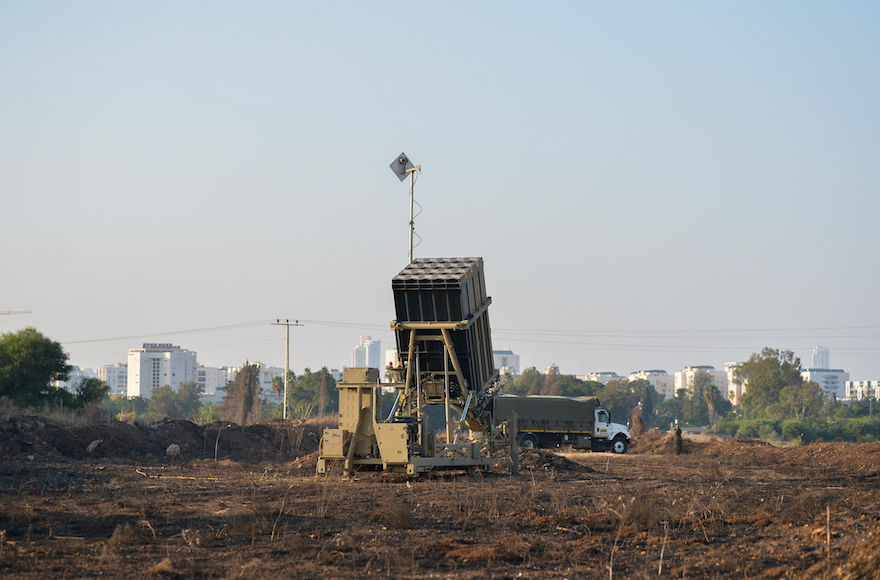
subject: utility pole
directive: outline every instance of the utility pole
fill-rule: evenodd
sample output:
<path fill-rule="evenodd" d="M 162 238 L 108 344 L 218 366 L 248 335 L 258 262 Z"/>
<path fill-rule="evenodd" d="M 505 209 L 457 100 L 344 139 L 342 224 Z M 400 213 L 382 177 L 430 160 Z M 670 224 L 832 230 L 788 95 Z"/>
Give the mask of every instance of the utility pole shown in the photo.
<path fill-rule="evenodd" d="M 304 326 L 295 320 L 292 324 L 288 318 L 284 320 L 276 319 L 276 322 L 271 324 L 278 326 L 286 326 L 285 357 L 285 365 L 283 381 L 283 418 L 285 421 L 288 417 L 289 367 L 290 369 L 290 326 Z"/>

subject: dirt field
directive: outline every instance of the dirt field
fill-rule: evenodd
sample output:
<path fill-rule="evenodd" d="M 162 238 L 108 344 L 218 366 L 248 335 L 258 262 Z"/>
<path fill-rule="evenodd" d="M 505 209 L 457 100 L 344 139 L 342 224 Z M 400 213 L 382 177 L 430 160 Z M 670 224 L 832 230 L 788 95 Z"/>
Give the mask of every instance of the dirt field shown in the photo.
<path fill-rule="evenodd" d="M 137 577 L 350 578 L 355 576 L 486 578 L 640 578 L 645 577 L 880 578 L 880 444 L 829 443 L 782 449 L 750 441 L 687 441 L 684 455 L 674 457 L 668 437 L 649 431 L 628 455 L 530 452 L 523 455 L 521 475 L 507 476 L 507 457 L 498 456 L 494 474 L 456 473 L 413 479 L 363 472 L 352 480 L 314 475 L 317 426 L 271 424 L 248 428 L 169 422 L 154 427 L 114 426 L 64 427 L 27 417 L 0 420 L 0 576 L 20 578 Z M 177 458 L 164 455 L 170 442 L 181 446 Z"/>

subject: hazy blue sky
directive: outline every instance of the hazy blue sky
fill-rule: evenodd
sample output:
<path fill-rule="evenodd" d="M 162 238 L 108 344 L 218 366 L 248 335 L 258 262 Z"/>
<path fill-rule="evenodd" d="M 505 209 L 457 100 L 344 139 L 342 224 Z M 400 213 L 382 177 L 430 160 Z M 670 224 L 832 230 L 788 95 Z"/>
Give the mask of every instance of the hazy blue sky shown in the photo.
<path fill-rule="evenodd" d="M 418 256 L 484 256 L 495 348 L 513 348 L 524 366 L 558 364 L 565 373 L 680 367 L 744 359 L 765 345 L 795 350 L 807 363 L 814 344 L 829 346 L 832 366 L 848 369 L 853 379 L 880 378 L 880 206 L 877 177 L 880 158 L 880 5 L 876 2 L 308 2 L 1 2 L 0 23 L 0 309 L 30 308 L 31 315 L 0 316 L 0 333 L 30 325 L 64 343 L 73 363 L 87 367 L 125 360 L 127 349 L 146 341 L 169 341 L 197 351 L 203 365 L 239 365 L 246 359 L 282 364 L 283 330 L 264 323 L 277 317 L 315 321 L 293 331 L 293 367 L 346 365 L 359 335 L 370 334 L 392 347 L 388 324 L 394 317 L 390 280 L 407 262 L 408 190 L 387 167 L 402 149 L 424 167 L 415 194 L 423 209 L 417 220 Z M 241 324 L 209 331 L 164 333 Z"/>

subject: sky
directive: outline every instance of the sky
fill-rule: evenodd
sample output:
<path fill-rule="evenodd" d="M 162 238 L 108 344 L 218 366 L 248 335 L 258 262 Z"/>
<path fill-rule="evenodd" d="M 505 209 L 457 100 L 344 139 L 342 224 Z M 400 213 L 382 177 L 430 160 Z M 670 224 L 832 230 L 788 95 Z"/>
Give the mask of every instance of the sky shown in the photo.
<path fill-rule="evenodd" d="M 284 329 L 269 323 L 279 317 L 303 322 L 291 330 L 291 365 L 295 369 L 346 366 L 360 335 L 369 335 L 393 349 L 391 280 L 408 262 L 409 189 L 388 168 L 401 150 L 423 168 L 415 185 L 417 257 L 483 256 L 494 348 L 515 350 L 523 367 L 556 364 L 564 374 L 662 369 L 745 360 L 764 346 L 794 351 L 808 367 L 813 346 L 828 346 L 832 367 L 846 369 L 854 379 L 880 379 L 880 280 L 878 166 L 880 159 L 880 4 L 873 2 L 252 2 L 2 2 L 0 11 L 0 310 L 29 309 L 31 314 L 0 315 L 0 334 L 31 326 L 63 344 L 72 364 L 91 368 L 126 360 L 127 350 L 147 342 L 171 342 L 197 352 L 200 364 L 239 366 L 246 360 L 283 365 Z"/>

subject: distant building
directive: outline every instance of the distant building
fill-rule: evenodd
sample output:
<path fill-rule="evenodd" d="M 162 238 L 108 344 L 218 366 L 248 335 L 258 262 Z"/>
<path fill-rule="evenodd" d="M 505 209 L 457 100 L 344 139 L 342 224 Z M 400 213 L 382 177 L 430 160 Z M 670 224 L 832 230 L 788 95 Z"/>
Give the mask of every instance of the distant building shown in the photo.
<path fill-rule="evenodd" d="M 812 351 L 812 363 L 811 368 L 822 369 L 830 369 L 830 352 L 828 348 L 824 346 L 816 346 Z"/>
<path fill-rule="evenodd" d="M 846 397 L 846 383 L 850 378 L 849 373 L 841 369 L 810 368 L 801 371 L 801 375 L 804 381 L 811 381 L 818 384 L 826 396 L 838 399 L 842 399 Z"/>
<path fill-rule="evenodd" d="M 98 378 L 108 384 L 110 394 L 115 396 L 126 395 L 127 391 L 127 363 L 117 363 L 112 365 L 106 365 L 98 369 Z"/>
<path fill-rule="evenodd" d="M 127 375 L 127 393 L 129 397 L 139 396 L 149 399 L 154 388 L 164 385 L 169 385 L 175 392 L 182 383 L 198 381 L 196 353 L 168 343 L 144 343 L 142 347 L 130 349 L 128 354 Z"/>
<path fill-rule="evenodd" d="M 630 373 L 627 378 L 630 382 L 638 380 L 644 380 L 650 383 L 661 397 L 666 398 L 671 398 L 675 396 L 674 377 L 663 370 L 657 370 L 641 370 Z"/>
<path fill-rule="evenodd" d="M 845 381 L 845 398 L 848 400 L 868 400 L 866 399 L 880 400 L 880 380 L 862 380 L 858 381 Z"/>
<path fill-rule="evenodd" d="M 80 384 L 84 379 L 91 378 L 97 378 L 97 374 L 93 369 L 83 368 L 73 365 L 69 373 L 68 379 L 64 381 L 51 381 L 52 386 L 66 390 L 72 393 L 75 393 Z"/>
<path fill-rule="evenodd" d="M 275 397 L 275 393 L 272 389 L 272 383 L 275 378 L 283 378 L 284 374 L 284 369 L 279 367 L 271 367 L 262 363 L 257 361 L 248 363 L 258 367 L 261 390 L 264 396 L 268 396 Z M 229 367 L 227 372 L 228 376 L 228 381 L 234 381 L 237 375 L 243 367 Z"/>
<path fill-rule="evenodd" d="M 225 388 L 229 380 L 229 369 L 226 367 L 211 367 L 199 366 L 197 370 L 199 384 L 202 389 L 202 398 L 212 402 L 220 400 L 225 394 Z"/>
<path fill-rule="evenodd" d="M 675 392 L 681 389 L 685 389 L 689 392 L 693 392 L 695 384 L 695 377 L 698 371 L 705 371 L 710 375 L 711 379 L 708 383 L 717 387 L 720 393 L 726 398 L 729 396 L 728 391 L 728 386 L 727 375 L 725 371 L 719 371 L 710 365 L 696 365 L 687 367 L 681 371 L 675 373 L 674 386 Z"/>
<path fill-rule="evenodd" d="M 559 372 L 559 368 L 557 364 L 553 363 L 542 371 L 542 374 L 547 375 L 553 374 L 557 375 L 561 374 Z"/>
<path fill-rule="evenodd" d="M 381 340 L 374 340 L 369 336 L 361 336 L 359 345 L 352 350 L 351 367 L 361 367 L 382 368 Z"/>
<path fill-rule="evenodd" d="M 724 371 L 727 377 L 727 381 L 728 387 L 726 396 L 732 405 L 741 405 L 742 396 L 746 391 L 747 381 L 743 380 L 742 384 L 737 384 L 735 381 L 735 374 L 742 366 L 742 364 L 738 362 L 728 362 L 724 364 Z"/>
<path fill-rule="evenodd" d="M 517 377 L 520 373 L 520 356 L 516 354 L 511 350 L 493 350 L 493 356 L 494 366 L 499 375 L 510 374 Z"/>
<path fill-rule="evenodd" d="M 599 382 L 604 384 L 611 380 L 620 379 L 624 378 L 613 371 L 601 371 L 587 374 L 585 380 Z"/>

